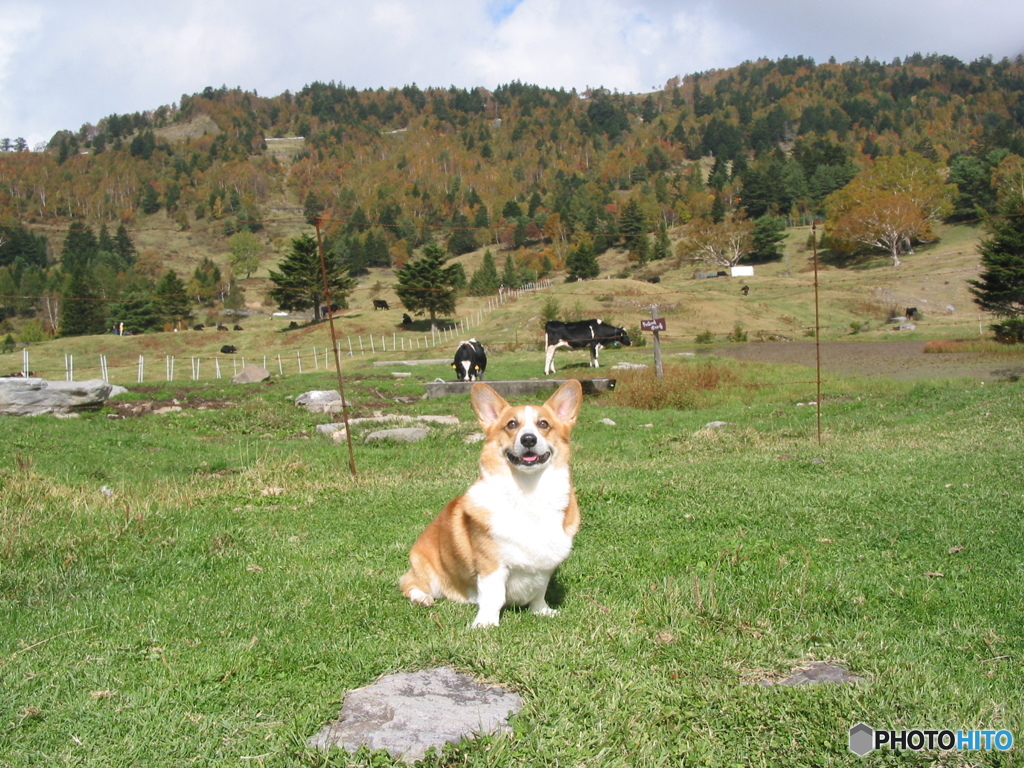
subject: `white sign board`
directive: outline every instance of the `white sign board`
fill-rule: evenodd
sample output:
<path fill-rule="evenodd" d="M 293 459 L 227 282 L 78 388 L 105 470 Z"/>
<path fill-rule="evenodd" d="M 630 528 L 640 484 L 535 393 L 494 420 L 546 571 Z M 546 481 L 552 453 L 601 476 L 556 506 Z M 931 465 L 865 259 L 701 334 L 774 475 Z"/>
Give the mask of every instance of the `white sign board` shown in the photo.
<path fill-rule="evenodd" d="M 731 269 L 731 277 L 750 277 L 754 276 L 754 266 L 733 266 Z"/>

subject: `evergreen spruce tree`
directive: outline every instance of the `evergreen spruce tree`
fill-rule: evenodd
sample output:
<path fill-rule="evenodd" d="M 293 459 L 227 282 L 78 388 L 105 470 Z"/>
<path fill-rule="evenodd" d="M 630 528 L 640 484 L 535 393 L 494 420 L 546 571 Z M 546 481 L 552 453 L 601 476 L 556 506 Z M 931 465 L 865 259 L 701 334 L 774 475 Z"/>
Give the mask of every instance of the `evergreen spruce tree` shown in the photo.
<path fill-rule="evenodd" d="M 468 286 L 469 294 L 476 296 L 492 295 L 496 293 L 500 284 L 500 280 L 492 253 L 488 248 L 484 254 L 481 265 L 473 274 Z"/>
<path fill-rule="evenodd" d="M 79 270 L 69 276 L 62 294 L 60 309 L 60 335 L 64 337 L 98 334 L 106 332 L 107 316 L 105 302 L 100 299 L 98 293 L 87 271 Z"/>
<path fill-rule="evenodd" d="M 90 267 L 96 259 L 98 251 L 98 241 L 92 229 L 80 221 L 76 220 L 71 223 L 62 247 L 61 262 L 63 271 L 70 274 L 80 272 Z"/>
<path fill-rule="evenodd" d="M 569 254 L 566 260 L 566 264 L 569 274 L 567 278 L 568 282 L 595 278 L 600 274 L 600 269 L 595 248 L 593 242 L 588 239 L 583 239 Z"/>
<path fill-rule="evenodd" d="M 456 299 L 456 291 L 454 284 L 457 279 L 452 266 L 445 266 L 445 248 L 435 243 L 431 243 L 425 246 L 420 257 L 408 262 L 395 273 L 398 281 L 396 293 L 407 310 L 417 315 L 428 314 L 432 327 L 436 326 L 437 315 L 449 315 L 455 313 Z"/>
<path fill-rule="evenodd" d="M 783 257 L 783 244 L 786 238 L 786 220 L 766 214 L 755 221 L 752 235 L 753 251 L 746 257 L 749 261 L 764 262 L 779 260 Z"/>
<path fill-rule="evenodd" d="M 174 270 L 168 270 L 156 285 L 154 300 L 162 321 L 177 327 L 181 325 L 186 325 L 191 318 L 190 302 L 185 284 Z"/>
<path fill-rule="evenodd" d="M 452 220 L 452 228 L 447 245 L 448 252 L 454 256 L 458 256 L 475 250 L 479 247 L 474 230 L 471 226 L 468 218 L 465 214 L 457 213 Z"/>
<path fill-rule="evenodd" d="M 130 237 L 124 224 L 119 225 L 114 237 L 114 248 L 119 258 L 123 270 L 129 269 L 136 263 L 137 257 L 137 252 L 134 244 Z"/>
<path fill-rule="evenodd" d="M 325 300 L 323 274 L 317 241 L 309 233 L 292 238 L 290 251 L 279 264 L 280 271 L 270 270 L 270 279 L 276 285 L 268 293 L 281 309 L 301 311 L 312 308 L 315 322 L 322 318 L 321 307 Z M 332 303 L 345 307 L 348 297 L 356 283 L 335 257 L 326 258 L 326 268 Z"/>
<path fill-rule="evenodd" d="M 513 254 L 507 254 L 500 280 L 502 285 L 508 288 L 518 288 L 520 283 L 519 271 L 516 265 Z"/>
<path fill-rule="evenodd" d="M 1024 343 L 1024 197 L 1019 192 L 1007 196 L 1000 204 L 996 215 L 990 218 L 987 223 L 988 233 L 979 246 L 982 268 L 979 279 L 968 281 L 975 303 L 983 309 L 996 315 L 1002 321 L 991 326 L 998 340 L 1015 343 Z"/>
<path fill-rule="evenodd" d="M 156 190 L 152 183 L 144 184 L 144 187 L 140 202 L 140 207 L 143 213 L 148 214 L 154 214 L 160 210 L 160 204 Z"/>

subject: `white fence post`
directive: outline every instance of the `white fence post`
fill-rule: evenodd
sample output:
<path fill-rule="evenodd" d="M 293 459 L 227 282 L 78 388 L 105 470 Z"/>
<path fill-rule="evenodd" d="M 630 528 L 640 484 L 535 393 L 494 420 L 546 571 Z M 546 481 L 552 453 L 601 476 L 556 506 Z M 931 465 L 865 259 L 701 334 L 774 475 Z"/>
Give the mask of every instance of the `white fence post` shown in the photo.
<path fill-rule="evenodd" d="M 138 363 L 138 368 L 137 383 L 143 383 L 144 379 L 144 356 L 139 354 Z"/>

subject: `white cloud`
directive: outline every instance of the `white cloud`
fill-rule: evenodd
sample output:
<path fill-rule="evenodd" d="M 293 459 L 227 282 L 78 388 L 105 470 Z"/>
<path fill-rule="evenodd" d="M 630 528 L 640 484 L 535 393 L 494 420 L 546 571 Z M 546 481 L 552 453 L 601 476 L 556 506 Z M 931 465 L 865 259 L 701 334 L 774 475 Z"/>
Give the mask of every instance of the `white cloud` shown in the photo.
<path fill-rule="evenodd" d="M 178 0 L 171 2 L 35 0 L 31 3 L 15 0 L 0 13 L 0 136 L 24 136 L 33 143 L 111 114 L 149 110 L 210 86 L 238 86 L 267 95 L 298 89 L 315 80 L 334 81 L 359 88 L 418 86 L 493 86 L 514 81 L 569 89 L 602 86 L 626 92 L 642 92 L 662 85 L 671 76 L 735 65 L 756 58 L 804 55 L 820 61 L 868 56 L 884 61 L 916 52 L 949 54 L 968 61 L 986 54 L 1011 57 L 1024 51 L 1024 4 L 1016 0 L 902 0 L 864 0 L 860 4 L 823 0 L 547 0 L 300 0 L 284 5 L 277 0 Z"/>

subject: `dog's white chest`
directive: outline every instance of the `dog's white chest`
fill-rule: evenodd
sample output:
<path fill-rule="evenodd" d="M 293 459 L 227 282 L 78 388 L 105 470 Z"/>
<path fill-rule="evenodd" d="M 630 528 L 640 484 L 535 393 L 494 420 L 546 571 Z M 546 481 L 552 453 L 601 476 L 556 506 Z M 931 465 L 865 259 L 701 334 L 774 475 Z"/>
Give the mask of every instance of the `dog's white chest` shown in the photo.
<path fill-rule="evenodd" d="M 485 508 L 490 512 L 490 532 L 503 564 L 511 570 L 551 571 L 569 555 L 572 545 L 572 536 L 566 534 L 563 525 L 565 512 L 570 500 L 570 480 L 568 470 L 549 468 L 530 489 L 525 489 L 512 478 L 504 476 L 491 476 L 481 479 L 471 487 L 468 494 L 473 503 Z"/>

